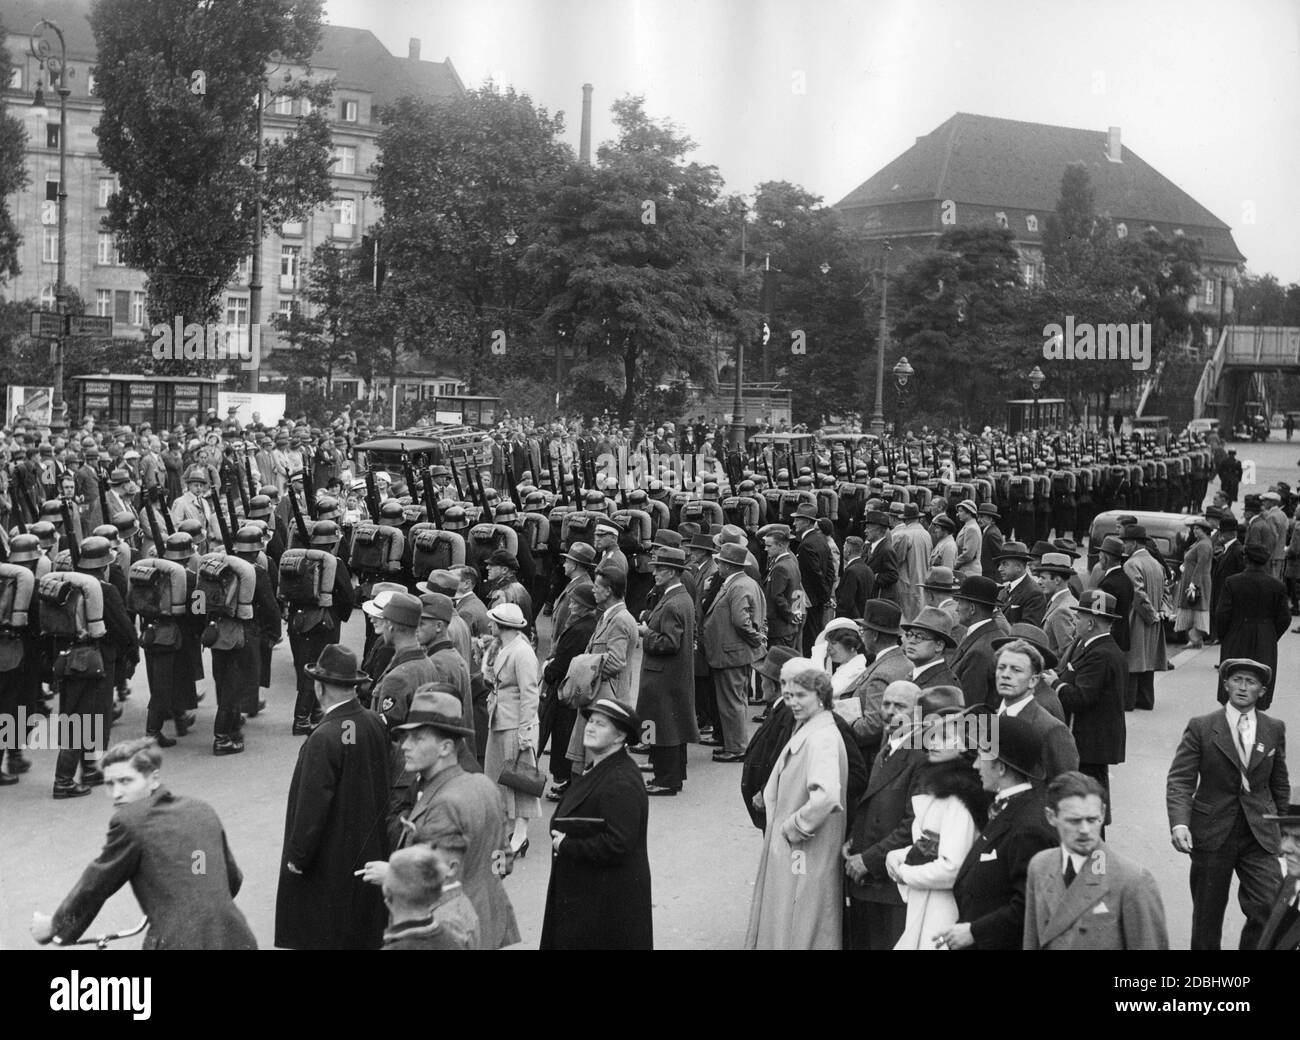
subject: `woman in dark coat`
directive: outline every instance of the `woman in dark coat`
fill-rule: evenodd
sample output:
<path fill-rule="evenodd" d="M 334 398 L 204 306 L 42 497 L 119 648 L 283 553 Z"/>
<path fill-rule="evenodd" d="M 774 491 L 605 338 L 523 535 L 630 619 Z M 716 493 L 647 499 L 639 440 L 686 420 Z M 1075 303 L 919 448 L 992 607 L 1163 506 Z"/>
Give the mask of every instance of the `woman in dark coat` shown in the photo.
<path fill-rule="evenodd" d="M 1221 661 L 1242 656 L 1270 666 L 1273 676 L 1256 706 L 1261 710 L 1267 710 L 1272 700 L 1277 674 L 1277 644 L 1290 625 L 1289 605 L 1284 584 L 1264 571 L 1269 556 L 1266 546 L 1252 545 L 1245 548 L 1246 570 L 1226 580 L 1216 608 L 1215 625 L 1221 637 Z M 1223 684 L 1219 683 L 1218 701 L 1225 703 L 1227 699 Z"/>
<path fill-rule="evenodd" d="M 602 697 L 582 712 L 586 720 L 583 742 L 591 765 L 586 772 L 572 779 L 551 822 L 552 866 L 539 949 L 653 949 L 651 881 L 647 852 L 648 798 L 639 768 L 626 751 L 627 742 L 640 732 L 636 714 L 619 702 Z"/>

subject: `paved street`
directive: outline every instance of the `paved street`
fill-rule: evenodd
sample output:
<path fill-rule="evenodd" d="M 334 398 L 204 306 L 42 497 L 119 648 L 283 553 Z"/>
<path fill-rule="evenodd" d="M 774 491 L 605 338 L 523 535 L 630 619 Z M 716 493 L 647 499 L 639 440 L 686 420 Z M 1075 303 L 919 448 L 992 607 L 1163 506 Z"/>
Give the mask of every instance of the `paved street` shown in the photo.
<path fill-rule="evenodd" d="M 737 948 L 743 938 L 761 838 L 742 809 L 738 792 L 740 766 L 711 763 L 708 749 L 693 746 L 685 795 L 652 801 L 649 848 L 653 873 L 656 944 L 664 948 Z M 270 947 L 286 794 L 299 741 L 290 735 L 292 675 L 287 642 L 276 651 L 269 711 L 246 725 L 248 751 L 240 757 L 219 759 L 211 756 L 211 728 L 215 707 L 210 678 L 197 729 L 166 755 L 165 781 L 173 790 L 210 801 L 220 814 L 246 881 L 238 900 L 261 946 Z M 1156 678 L 1156 711 L 1129 715 L 1128 761 L 1111 774 L 1116 804 L 1110 842 L 1153 870 L 1164 896 L 1174 948 L 1187 948 L 1190 932 L 1190 898 L 1187 891 L 1187 860 L 1170 849 L 1164 812 L 1164 774 L 1188 717 L 1214 709 L 1218 647 L 1176 656 L 1177 668 Z M 26 930 L 33 909 L 52 911 L 101 844 L 112 808 L 104 795 L 57 803 L 50 798 L 55 753 L 35 753 L 35 765 L 19 785 L 0 791 L 0 948 L 33 948 Z M 545 824 L 537 820 L 531 829 L 532 851 L 505 883 L 517 911 L 525 948 L 537 946 L 549 867 Z M 1293 738 L 1289 761 L 1294 775 L 1300 768 L 1295 734 L 1300 733 L 1300 692 L 1293 677 L 1300 671 L 1300 636 L 1287 635 L 1280 648 L 1282 680 L 1272 713 L 1288 722 Z M 1266 445 L 1237 445 L 1240 458 L 1257 463 L 1258 490 L 1281 478 L 1295 482 L 1300 445 L 1276 441 Z M 128 890 L 107 904 L 91 934 L 135 924 L 140 913 Z M 141 670 L 116 737 L 141 735 L 147 692 Z M 1225 945 L 1234 946 L 1242 919 L 1233 899 L 1225 932 Z M 347 645 L 361 645 L 360 614 L 348 625 Z"/>

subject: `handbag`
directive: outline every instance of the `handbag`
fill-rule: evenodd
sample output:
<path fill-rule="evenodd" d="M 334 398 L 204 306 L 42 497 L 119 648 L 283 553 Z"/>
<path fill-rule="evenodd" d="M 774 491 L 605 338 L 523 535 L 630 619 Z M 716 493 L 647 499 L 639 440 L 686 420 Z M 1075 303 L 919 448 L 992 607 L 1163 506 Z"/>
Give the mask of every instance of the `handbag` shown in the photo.
<path fill-rule="evenodd" d="M 1189 582 L 1184 593 L 1182 606 L 1185 608 L 1196 608 L 1201 603 L 1201 592 L 1195 583 Z"/>
<path fill-rule="evenodd" d="M 536 764 L 530 765 L 520 761 L 526 752 L 531 752 L 527 747 L 520 747 L 514 761 L 504 764 L 497 782 L 501 785 L 528 796 L 540 797 L 545 790 L 547 782 L 546 775 L 536 768 Z"/>

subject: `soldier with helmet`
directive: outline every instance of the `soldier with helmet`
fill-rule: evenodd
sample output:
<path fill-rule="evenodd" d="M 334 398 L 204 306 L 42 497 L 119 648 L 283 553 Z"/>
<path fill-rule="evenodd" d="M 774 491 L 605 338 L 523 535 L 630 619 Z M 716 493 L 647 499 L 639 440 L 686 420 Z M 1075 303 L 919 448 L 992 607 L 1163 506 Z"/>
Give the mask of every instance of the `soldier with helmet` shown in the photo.
<path fill-rule="evenodd" d="M 349 619 L 356 602 L 350 573 L 344 560 L 336 557 L 336 568 L 329 604 L 319 603 L 288 604 L 288 627 L 295 672 L 297 690 L 292 731 L 294 735 L 308 735 L 319 721 L 320 714 L 315 695 L 315 682 L 304 668 L 316 662 L 327 645 L 339 643 L 342 625 Z M 332 520 L 317 520 L 310 527 L 310 548 L 336 556 L 341 535 L 338 525 Z"/>
<path fill-rule="evenodd" d="M 13 668 L 0 673 L 0 717 L 12 717 L 17 722 L 19 710 L 25 710 L 29 717 L 40 709 L 42 698 L 42 679 L 49 676 L 48 641 L 40 638 L 39 615 L 39 600 L 34 591 L 35 581 L 48 570 L 48 563 L 41 551 L 39 540 L 31 533 L 14 535 L 9 547 L 8 564 L 31 572 L 33 589 L 25 623 L 15 625 L 16 617 L 0 615 L 0 633 L 16 640 L 21 650 L 21 659 Z M 18 777 L 30 769 L 31 763 L 24 757 L 22 745 L 27 735 L 15 730 L 16 744 L 0 752 L 0 786 L 18 782 Z M 8 610 L 13 611 L 16 603 L 7 602 Z"/>

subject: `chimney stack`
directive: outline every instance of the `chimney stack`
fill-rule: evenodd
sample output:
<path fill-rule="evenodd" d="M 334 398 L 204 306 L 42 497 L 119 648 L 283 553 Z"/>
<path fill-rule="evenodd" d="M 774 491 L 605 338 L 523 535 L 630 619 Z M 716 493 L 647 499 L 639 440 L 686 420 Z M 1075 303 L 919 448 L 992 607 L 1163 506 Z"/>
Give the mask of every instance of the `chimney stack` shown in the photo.
<path fill-rule="evenodd" d="M 591 165 L 591 148 L 592 84 L 587 83 L 582 86 L 583 98 L 580 135 L 579 156 L 580 162 L 587 165 Z"/>
<path fill-rule="evenodd" d="M 1122 161 L 1121 132 L 1121 128 L 1116 126 L 1111 126 L 1108 130 L 1108 148 L 1107 157 L 1109 161 L 1118 163 Z"/>
<path fill-rule="evenodd" d="M 408 59 L 415 61 L 420 60 L 421 42 L 419 38 L 410 38 L 408 46 Z"/>

